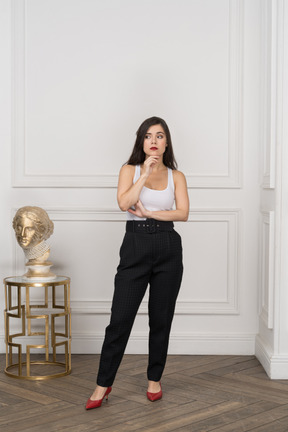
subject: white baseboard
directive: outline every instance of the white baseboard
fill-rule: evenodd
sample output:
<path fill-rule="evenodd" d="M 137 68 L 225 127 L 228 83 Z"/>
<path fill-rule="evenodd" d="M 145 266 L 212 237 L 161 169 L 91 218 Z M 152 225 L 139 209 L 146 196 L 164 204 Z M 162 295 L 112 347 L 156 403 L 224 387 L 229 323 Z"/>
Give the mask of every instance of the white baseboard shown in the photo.
<path fill-rule="evenodd" d="M 169 351 L 170 354 L 180 354 L 203 355 L 255 355 L 255 334 L 249 333 L 192 333 L 178 334 L 172 333 L 170 338 Z"/>
<path fill-rule="evenodd" d="M 251 355 L 255 354 L 255 334 L 249 333 L 245 334 L 233 333 L 220 333 L 216 334 L 198 333 L 171 333 L 169 348 L 169 354 L 190 355 Z M 100 353 L 104 337 L 104 333 L 95 333 L 91 334 L 85 333 L 72 333 L 72 354 L 96 354 Z M 126 350 L 126 354 L 148 354 L 148 336 L 146 332 L 135 332 L 131 334 Z M 4 334 L 0 335 L 0 352 L 5 354 L 6 350 L 4 340 Z M 25 339 L 29 340 L 27 336 L 21 340 L 25 343 Z M 61 353 L 61 347 L 56 351 Z"/>
<path fill-rule="evenodd" d="M 288 354 L 277 355 L 273 355 L 272 348 L 268 344 L 263 341 L 259 335 L 257 335 L 255 345 L 255 354 L 257 358 L 260 362 L 265 370 L 268 376 L 272 379 L 288 379 Z"/>

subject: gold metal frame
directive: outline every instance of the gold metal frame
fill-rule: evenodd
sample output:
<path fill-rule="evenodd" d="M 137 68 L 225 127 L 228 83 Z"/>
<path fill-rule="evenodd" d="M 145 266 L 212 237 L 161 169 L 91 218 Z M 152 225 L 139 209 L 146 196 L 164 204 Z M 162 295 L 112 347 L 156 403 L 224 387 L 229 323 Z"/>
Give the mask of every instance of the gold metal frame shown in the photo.
<path fill-rule="evenodd" d="M 5 293 L 5 309 L 4 313 L 5 325 L 6 361 L 6 366 L 5 371 L 6 375 L 19 379 L 34 380 L 44 380 L 64 376 L 71 373 L 71 321 L 70 298 L 70 278 L 59 276 L 56 281 L 52 281 L 46 282 L 42 281 L 32 282 L 20 278 L 10 277 L 4 279 Z M 26 361 L 22 361 L 22 344 L 15 343 L 14 339 L 21 336 L 26 336 L 26 322 L 27 324 L 27 336 L 44 336 L 44 344 L 34 345 L 26 344 Z M 46 375 L 31 375 L 31 365 L 45 365 L 60 366 L 65 368 L 64 372 L 57 373 Z M 44 304 L 30 305 L 30 287 L 44 287 L 45 293 Z M 45 361 L 31 361 L 31 349 L 45 349 Z M 10 318 L 21 319 L 22 329 L 19 333 L 10 334 Z M 33 332 L 31 328 L 31 320 L 39 320 L 43 319 L 45 323 L 45 331 Z M 60 305 L 56 303 L 56 288 L 63 286 L 64 304 Z M 55 319 L 60 317 L 64 317 L 64 333 L 56 332 Z M 57 361 L 57 347 L 65 346 L 65 362 Z M 52 287 L 52 308 L 63 310 L 58 313 L 53 313 L 48 310 L 49 298 L 49 287 Z M 18 349 L 18 362 L 13 364 L 12 355 L 12 351 L 13 347 Z M 17 304 L 13 306 L 12 295 L 12 288 L 17 287 Z M 49 328 L 51 331 L 51 341 L 53 361 L 49 361 Z M 25 304 L 21 305 L 21 291 L 22 287 L 26 289 L 26 300 Z M 47 309 L 47 314 L 33 314 L 34 309 Z M 57 342 L 57 336 L 67 339 L 65 341 Z M 23 366 L 26 366 L 26 375 L 23 375 Z M 51 318 L 51 326 L 49 327 L 49 318 Z M 14 370 L 18 369 L 18 374 Z"/>

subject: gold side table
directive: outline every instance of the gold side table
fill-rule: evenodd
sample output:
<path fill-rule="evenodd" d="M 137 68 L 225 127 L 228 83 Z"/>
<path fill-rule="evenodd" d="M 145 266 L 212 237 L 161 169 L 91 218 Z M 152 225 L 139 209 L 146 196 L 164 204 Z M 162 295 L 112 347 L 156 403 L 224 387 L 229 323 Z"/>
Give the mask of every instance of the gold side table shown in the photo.
<path fill-rule="evenodd" d="M 70 298 L 70 277 L 58 276 L 50 281 L 30 281 L 26 278 L 20 277 L 9 277 L 4 279 L 5 293 L 5 309 L 4 313 L 5 325 L 6 361 L 6 366 L 5 371 L 6 375 L 19 379 L 36 380 L 42 380 L 64 376 L 71 373 L 71 321 Z M 26 347 L 26 361 L 23 361 L 23 343 L 17 343 L 22 336 L 25 336 L 33 342 L 33 336 L 43 336 L 43 343 L 39 344 L 35 344 L 27 342 Z M 45 375 L 32 375 L 33 365 L 46 365 L 53 366 L 51 374 Z M 44 349 L 45 353 L 45 360 L 39 360 L 31 361 L 30 356 L 31 349 Z M 44 294 L 44 299 L 37 304 L 31 300 L 31 290 Z M 57 361 L 57 353 L 56 351 L 58 346 L 64 346 L 65 350 L 65 362 Z M 32 328 L 36 320 L 44 320 L 44 331 L 33 331 Z M 64 320 L 64 331 L 56 332 L 56 319 L 62 317 Z M 20 328 L 10 335 L 11 320 L 16 321 Z M 14 363 L 12 357 L 14 347 L 18 352 L 18 361 Z M 49 335 L 51 344 L 52 352 L 49 359 Z M 63 305 L 62 300 L 56 300 L 61 292 L 63 292 Z M 55 366 L 61 372 L 54 373 Z M 21 301 L 23 296 L 26 301 Z"/>

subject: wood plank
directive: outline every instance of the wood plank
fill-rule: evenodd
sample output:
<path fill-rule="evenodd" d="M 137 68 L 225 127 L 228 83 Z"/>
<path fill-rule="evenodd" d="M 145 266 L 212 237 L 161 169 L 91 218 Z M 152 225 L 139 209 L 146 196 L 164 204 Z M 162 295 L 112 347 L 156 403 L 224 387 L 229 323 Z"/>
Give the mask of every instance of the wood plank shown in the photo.
<path fill-rule="evenodd" d="M 221 428 L 217 428 L 212 431 L 215 432 L 234 432 L 253 431 L 257 427 L 266 425 L 270 423 L 271 428 L 269 432 L 274 432 L 273 425 L 274 423 L 277 424 L 277 421 L 282 418 L 287 417 L 288 409 L 288 405 L 284 405 L 260 414 L 236 421 L 225 426 L 221 426 Z"/>
<path fill-rule="evenodd" d="M 15 403 L 11 402 L 4 404 L 0 407 L 0 422 L 3 417 L 11 414 L 15 416 L 15 412 L 17 412 L 17 415 L 21 416 L 22 414 L 20 413 L 25 413 L 30 407 L 31 409 L 31 404 L 34 404 L 34 402 L 21 400 L 21 402 L 19 403 Z M 42 405 L 36 405 L 39 407 Z"/>
<path fill-rule="evenodd" d="M 73 405 L 66 402 L 58 402 L 53 404 L 43 406 L 38 404 L 32 403 L 28 404 L 23 410 L 23 407 L 15 409 L 14 408 L 14 412 L 7 413 L 0 418 L 0 425 L 5 425 L 9 424 L 12 428 L 19 422 L 19 418 L 21 418 L 21 426 L 24 422 L 24 420 L 28 420 L 33 419 L 36 417 L 44 415 L 47 416 L 51 414 L 55 415 L 56 411 L 61 411 L 67 408 L 73 407 Z M 5 431 L 8 430 L 5 426 Z"/>
<path fill-rule="evenodd" d="M 199 374 L 205 372 L 213 372 L 223 368 L 224 370 L 229 368 L 229 366 L 241 365 L 245 364 L 250 361 L 259 365 L 258 359 L 257 361 L 254 356 L 249 357 L 245 356 L 245 359 L 240 356 L 226 356 L 217 356 L 216 360 L 211 361 L 207 360 L 194 365 L 194 366 L 189 369 L 181 370 L 182 374 L 190 376 Z M 177 373 L 180 369 L 172 371 Z M 251 367 L 251 365 L 248 366 Z"/>
<path fill-rule="evenodd" d="M 232 402 L 228 401 L 220 404 L 211 406 L 207 408 L 199 410 L 197 412 L 175 417 L 172 419 L 168 419 L 167 421 L 160 419 L 153 426 L 153 430 L 156 432 L 166 432 L 173 431 L 181 426 L 195 423 L 195 422 L 212 417 L 216 415 L 236 409 L 241 408 L 241 403 L 237 402 Z M 137 428 L 137 432 L 150 432 L 151 428 L 149 427 Z M 107 429 L 107 431 L 112 432 L 112 430 Z M 126 429 L 129 431 L 134 429 Z"/>
<path fill-rule="evenodd" d="M 244 394 L 238 391 L 234 387 L 230 392 L 228 388 L 218 388 L 212 384 L 205 382 L 197 381 L 192 378 L 188 378 L 181 374 L 174 374 L 173 379 L 168 380 L 168 385 L 170 383 L 173 392 L 177 391 L 181 389 L 181 392 L 186 392 L 183 394 L 192 395 L 195 399 L 208 402 L 214 404 L 227 400 L 240 401 L 246 401 L 250 403 L 255 403 L 259 401 L 259 397 L 254 395 Z M 191 384 L 190 380 L 194 381 Z"/>
<path fill-rule="evenodd" d="M 234 380 L 234 381 L 238 381 L 242 383 L 246 383 L 249 385 L 254 385 L 261 386 L 261 388 L 269 390 L 271 389 L 274 390 L 278 390 L 287 394 L 288 394 L 288 379 L 286 382 L 279 380 L 270 380 L 260 381 L 259 383 L 259 379 L 253 376 L 238 374 L 228 374 L 227 373 L 226 378 L 230 378 Z"/>
<path fill-rule="evenodd" d="M 206 432 L 213 431 L 217 428 L 219 429 L 224 426 L 228 424 L 232 424 L 236 421 L 239 421 L 251 416 L 262 413 L 275 408 L 275 404 L 268 402 L 260 402 L 246 406 L 237 410 L 234 410 L 228 413 L 220 414 L 220 415 L 197 422 L 176 430 L 185 431 L 201 432 L 205 431 Z"/>
<path fill-rule="evenodd" d="M 52 403 L 56 402 L 60 402 L 60 399 L 55 397 L 45 395 L 40 393 L 33 390 L 29 390 L 26 388 L 22 388 L 18 386 L 11 384 L 3 383 L 2 381 L 1 386 L 1 390 L 2 390 L 11 395 L 13 395 L 17 398 L 21 397 L 22 399 L 26 400 L 30 400 L 40 404 L 46 405 Z M 33 388 L 33 384 L 35 384 L 36 383 L 31 383 L 31 388 Z M 15 378 L 11 378 L 12 381 Z"/>
<path fill-rule="evenodd" d="M 274 421 L 268 424 L 255 428 L 253 428 L 252 432 L 287 432 L 288 430 L 288 417 L 284 417 L 284 418 L 277 419 L 276 423 L 275 421 Z"/>
<path fill-rule="evenodd" d="M 110 420 L 108 425 L 107 422 L 107 418 L 98 419 L 92 422 L 83 430 L 91 432 L 97 430 L 120 432 L 133 430 L 137 431 L 140 427 L 144 427 L 147 423 L 147 419 L 152 419 L 153 417 L 152 424 L 163 418 L 164 415 L 170 415 L 173 419 L 175 416 L 175 411 L 171 413 L 171 409 L 160 402 L 150 403 L 150 404 L 145 411 L 142 409 L 137 408 L 133 410 L 124 411 L 115 415 Z M 177 407 L 177 415 L 196 411 L 205 407 L 205 404 L 196 401 L 188 404 Z M 70 432 L 78 432 L 76 428 Z M 153 427 L 149 428 L 152 432 Z"/>
<path fill-rule="evenodd" d="M 257 385 L 249 385 L 246 383 L 239 382 L 235 380 L 229 379 L 225 377 L 218 377 L 211 374 L 201 374 L 197 376 L 189 377 L 179 374 L 176 375 L 176 379 L 181 380 L 184 382 L 188 381 L 190 385 L 196 385 L 203 386 L 212 390 L 216 391 L 220 390 L 225 391 L 236 394 L 242 393 L 240 394 L 244 397 L 249 396 L 258 400 L 261 393 L 261 400 L 273 401 L 280 404 L 284 404 L 288 403 L 288 393 L 279 394 L 279 391 L 268 390 L 264 388 L 261 384 Z"/>
<path fill-rule="evenodd" d="M 109 401 L 102 404 L 101 408 L 89 411 L 85 410 L 84 406 L 76 406 L 71 409 L 63 411 L 57 415 L 54 414 L 53 418 L 46 416 L 35 419 L 35 422 L 26 422 L 22 427 L 21 432 L 39 432 L 41 425 L 41 432 L 45 432 L 58 431 L 65 428 L 67 432 L 73 427 L 88 424 L 96 418 L 97 419 L 96 423 L 98 424 L 104 417 L 104 423 L 106 424 L 119 412 L 125 411 L 129 413 L 129 407 L 127 411 L 127 402 L 113 405 L 114 404 Z M 139 404 L 131 402 L 130 404 L 130 408 L 135 408 Z M 16 432 L 10 430 L 6 432 Z"/>
<path fill-rule="evenodd" d="M 240 360 L 234 364 L 228 365 L 221 365 L 221 367 L 220 368 L 209 371 L 209 373 L 219 376 L 225 376 L 229 374 L 240 372 L 248 369 L 248 370 L 259 365 L 259 361 L 257 359 L 253 359 L 248 361 L 242 362 Z"/>

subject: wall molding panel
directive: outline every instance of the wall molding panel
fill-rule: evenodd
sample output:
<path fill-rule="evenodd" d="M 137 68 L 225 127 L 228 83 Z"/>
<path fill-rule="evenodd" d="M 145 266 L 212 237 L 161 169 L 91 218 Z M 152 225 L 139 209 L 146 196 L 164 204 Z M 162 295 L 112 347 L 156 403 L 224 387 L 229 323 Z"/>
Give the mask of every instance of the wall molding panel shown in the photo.
<path fill-rule="evenodd" d="M 199 222 L 212 223 L 224 223 L 227 228 L 227 278 L 225 299 L 211 298 L 201 301 L 191 298 L 177 301 L 176 314 L 183 315 L 207 315 L 235 315 L 239 314 L 238 300 L 239 292 L 240 243 L 239 245 L 240 231 L 240 209 L 196 209 L 190 211 L 190 214 L 187 227 L 191 224 Z M 103 209 L 103 210 L 88 208 L 45 208 L 53 222 L 88 222 L 100 223 L 119 222 L 123 224 L 126 219 L 126 215 L 119 210 L 111 209 Z M 111 302 L 102 299 L 86 298 L 71 298 L 71 306 L 73 314 L 87 315 L 92 314 L 110 314 Z M 24 257 L 21 249 L 17 244 L 15 239 L 14 244 L 14 270 L 15 274 L 22 274 L 24 266 Z M 146 314 L 148 306 L 146 301 L 144 300 L 139 310 L 139 314 Z M 35 304 L 40 301 L 35 299 Z"/>
<path fill-rule="evenodd" d="M 12 61 L 13 79 L 12 113 L 13 121 L 12 130 L 13 152 L 13 165 L 12 182 L 14 188 L 82 188 L 117 188 L 118 173 L 114 173 L 102 175 L 95 173 L 84 175 L 75 174 L 65 175 L 60 173 L 43 172 L 39 175 L 29 172 L 27 165 L 30 156 L 27 148 L 26 137 L 26 111 L 28 92 L 27 85 L 27 51 L 25 36 L 28 23 L 26 17 L 26 10 L 30 0 L 12 0 Z M 228 156 L 227 169 L 220 175 L 215 175 L 210 172 L 200 174 L 186 173 L 188 188 L 242 188 L 242 138 L 243 84 L 243 41 L 244 37 L 243 24 L 243 0 L 230 0 L 228 4 L 229 10 L 229 47 L 228 58 L 229 62 L 228 99 L 228 116 L 227 120 L 228 140 Z"/>
<path fill-rule="evenodd" d="M 259 285 L 260 289 L 259 302 L 259 311 L 260 317 L 266 325 L 268 329 L 273 329 L 274 315 L 274 270 L 275 230 L 275 212 L 262 210 L 261 214 L 260 243 L 260 270 Z"/>
<path fill-rule="evenodd" d="M 276 161 L 277 125 L 278 120 L 277 115 L 277 105 L 283 99 L 279 90 L 279 82 L 281 78 L 282 71 L 281 58 L 279 51 L 283 45 L 281 30 L 278 25 L 281 23 L 281 10 L 278 0 L 263 0 L 261 3 L 262 20 L 261 25 L 262 36 L 261 75 L 261 120 L 262 162 L 263 172 L 262 185 L 263 189 L 275 189 Z"/>

